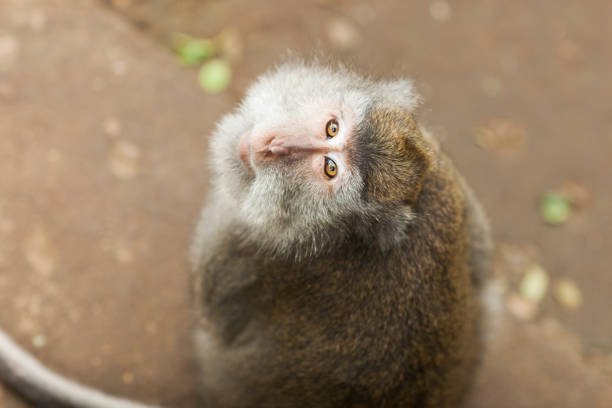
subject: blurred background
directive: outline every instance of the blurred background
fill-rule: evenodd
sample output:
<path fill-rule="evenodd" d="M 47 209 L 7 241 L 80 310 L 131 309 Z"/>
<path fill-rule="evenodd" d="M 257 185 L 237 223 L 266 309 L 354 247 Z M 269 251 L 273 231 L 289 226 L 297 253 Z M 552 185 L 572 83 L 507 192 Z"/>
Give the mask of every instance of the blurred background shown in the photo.
<path fill-rule="evenodd" d="M 216 121 L 236 104 L 250 82 L 292 50 L 304 56 L 329 55 L 377 77 L 406 76 L 414 78 L 426 101 L 418 117 L 437 136 L 475 190 L 490 217 L 496 243 L 494 272 L 504 289 L 505 318 L 485 358 L 469 407 L 612 407 L 612 165 L 612 27 L 612 3 L 603 0 L 473 1 L 320 0 L 316 1 L 82 0 L 0 0 L 0 325 L 53 369 L 110 392 L 178 408 L 196 407 L 189 327 L 191 319 L 187 254 L 191 233 L 205 194 L 207 138 Z M 25 405 L 0 386 L 0 407 L 21 408 Z"/>

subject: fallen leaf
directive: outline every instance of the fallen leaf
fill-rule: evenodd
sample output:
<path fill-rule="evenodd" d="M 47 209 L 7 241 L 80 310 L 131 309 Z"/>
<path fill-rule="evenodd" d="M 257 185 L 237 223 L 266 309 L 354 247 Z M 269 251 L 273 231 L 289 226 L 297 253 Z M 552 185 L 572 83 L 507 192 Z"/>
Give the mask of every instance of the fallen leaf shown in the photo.
<path fill-rule="evenodd" d="M 506 300 L 506 304 L 511 313 L 516 317 L 522 320 L 532 320 L 537 314 L 539 309 L 537 304 L 524 299 L 516 293 L 511 293 Z"/>
<path fill-rule="evenodd" d="M 125 60 L 118 59 L 114 59 L 116 60 L 111 61 L 111 70 L 115 76 L 121 76 L 125 75 L 128 70 L 128 66 Z"/>
<path fill-rule="evenodd" d="M 116 137 L 120 135 L 121 133 L 122 127 L 121 123 L 118 119 L 113 117 L 109 117 L 104 120 L 102 124 L 102 127 L 104 131 L 108 136 L 112 137 Z"/>
<path fill-rule="evenodd" d="M 98 357 L 93 357 L 90 359 L 90 363 L 93 367 L 97 368 L 100 368 L 102 365 L 102 360 Z"/>
<path fill-rule="evenodd" d="M 582 211 L 589 207 L 592 203 L 593 196 L 591 191 L 584 185 L 575 181 L 570 180 L 566 180 L 554 191 L 562 196 L 567 198 L 571 203 L 573 210 Z"/>
<path fill-rule="evenodd" d="M 494 76 L 487 76 L 481 80 L 481 86 L 482 90 L 487 96 L 492 97 L 496 96 L 503 90 L 503 85 L 501 81 L 498 77 Z"/>
<path fill-rule="evenodd" d="M 344 50 L 351 50 L 356 48 L 359 44 L 361 40 L 361 36 L 356 26 L 348 20 L 343 18 L 335 18 L 327 25 L 327 36 L 334 47 Z"/>
<path fill-rule="evenodd" d="M 488 121 L 476 129 L 474 136 L 475 143 L 480 147 L 486 151 L 493 152 L 503 156 L 507 156 L 511 157 L 520 155 L 524 150 L 527 142 L 527 131 L 520 125 L 510 120 L 496 118 Z"/>
<path fill-rule="evenodd" d="M 213 41 L 209 39 L 203 39 L 189 38 L 181 44 L 178 49 L 178 54 L 182 63 L 187 66 L 193 66 L 212 56 L 215 52 L 215 47 Z"/>
<path fill-rule="evenodd" d="M 8 35 L 0 35 L 0 71 L 7 71 L 12 68 L 16 61 L 19 53 L 20 47 L 20 43 L 16 36 Z"/>
<path fill-rule="evenodd" d="M 114 248 L 114 251 L 115 259 L 120 263 L 124 264 L 129 263 L 133 261 L 133 254 L 129 247 L 119 244 Z"/>
<path fill-rule="evenodd" d="M 503 242 L 499 242 L 496 246 L 493 268 L 497 276 L 515 277 L 522 276 L 525 270 L 534 263 L 534 258 L 537 258 L 537 254 L 535 253 L 533 248 L 523 246 L 519 246 Z"/>
<path fill-rule="evenodd" d="M 576 310 L 581 306 L 582 302 L 582 295 L 580 290 L 574 281 L 568 278 L 561 278 L 555 282 L 553 289 L 553 294 L 556 300 L 564 307 L 569 310 Z"/>
<path fill-rule="evenodd" d="M 549 279 L 545 270 L 540 265 L 531 265 L 526 271 L 519 285 L 519 292 L 522 298 L 535 303 L 539 303 L 545 296 L 548 288 Z"/>
<path fill-rule="evenodd" d="M 548 193 L 543 195 L 540 201 L 540 213 L 545 222 L 552 225 L 559 225 L 565 223 L 571 214 L 572 206 L 570 201 L 566 196 L 556 193 Z"/>
<path fill-rule="evenodd" d="M 434 21 L 441 22 L 447 22 L 451 17 L 451 9 L 450 4 L 446 1 L 440 0 L 436 0 L 431 2 L 429 7 L 430 15 Z"/>
<path fill-rule="evenodd" d="M 28 17 L 28 22 L 31 29 L 35 31 L 42 31 L 45 27 L 47 22 L 47 18 L 45 14 L 42 10 L 33 10 Z"/>
<path fill-rule="evenodd" d="M 52 148 L 48 150 L 46 154 L 46 158 L 49 163 L 53 164 L 57 163 L 62 160 L 62 154 L 60 150 L 56 148 Z"/>
<path fill-rule="evenodd" d="M 230 27 L 226 28 L 218 35 L 217 40 L 220 50 L 224 57 L 231 61 L 238 61 L 243 57 L 244 47 L 242 37 L 239 31 L 236 28 Z"/>
<path fill-rule="evenodd" d="M 112 173 L 117 177 L 121 179 L 129 179 L 134 177 L 139 173 L 140 165 L 141 152 L 139 147 L 133 143 L 126 140 L 118 140 L 113 146 L 112 150 L 109 157 L 109 167 Z"/>
<path fill-rule="evenodd" d="M 45 335 L 41 334 L 37 335 L 32 338 L 32 345 L 36 348 L 43 348 L 47 343 L 47 339 Z"/>
<path fill-rule="evenodd" d="M 129 385 L 133 383 L 135 379 L 135 377 L 133 373 L 129 372 L 125 372 L 122 376 L 122 380 L 124 383 Z"/>
<path fill-rule="evenodd" d="M 198 75 L 198 81 L 200 86 L 207 92 L 213 94 L 217 94 L 225 90 L 230 83 L 232 74 L 230 65 L 225 59 L 213 59 L 203 64 Z"/>
<path fill-rule="evenodd" d="M 25 258 L 34 271 L 43 276 L 47 277 L 51 275 L 55 269 L 56 265 L 56 252 L 53 244 L 47 233 L 42 228 L 36 228 L 27 238 L 24 243 Z"/>

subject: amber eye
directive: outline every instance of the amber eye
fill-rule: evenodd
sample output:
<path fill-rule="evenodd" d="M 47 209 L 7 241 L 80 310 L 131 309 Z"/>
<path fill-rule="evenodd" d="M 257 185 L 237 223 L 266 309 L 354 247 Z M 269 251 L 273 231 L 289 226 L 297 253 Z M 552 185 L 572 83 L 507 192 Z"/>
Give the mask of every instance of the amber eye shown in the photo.
<path fill-rule="evenodd" d="M 328 138 L 332 138 L 338 134 L 339 130 L 339 126 L 338 122 L 334 119 L 332 119 L 327 122 L 326 127 L 326 133 Z"/>
<path fill-rule="evenodd" d="M 325 159 L 324 173 L 330 178 L 334 178 L 336 176 L 337 172 L 337 166 L 335 162 L 331 159 L 327 157 Z"/>

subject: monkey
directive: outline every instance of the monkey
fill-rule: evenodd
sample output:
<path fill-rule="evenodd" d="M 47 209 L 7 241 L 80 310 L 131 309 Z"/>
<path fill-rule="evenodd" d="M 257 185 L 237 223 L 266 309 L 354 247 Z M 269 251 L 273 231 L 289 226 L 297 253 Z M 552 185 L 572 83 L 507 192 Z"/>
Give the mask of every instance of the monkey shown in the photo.
<path fill-rule="evenodd" d="M 194 348 L 199 367 L 199 389 L 202 407 L 229 408 L 252 407 L 457 407 L 465 401 L 484 349 L 487 311 L 482 299 L 490 274 L 491 239 L 488 223 L 480 203 L 435 139 L 417 121 L 417 110 L 421 102 L 412 81 L 404 79 L 382 80 L 361 75 L 346 67 L 290 59 L 260 76 L 246 93 L 242 102 L 219 122 L 210 139 L 210 184 L 191 248 L 194 303 L 197 315 L 194 325 Z M 0 335 L 0 376 L 36 402 L 36 394 L 57 405 L 78 408 L 145 407 L 139 404 L 111 398 L 54 376 Z"/>

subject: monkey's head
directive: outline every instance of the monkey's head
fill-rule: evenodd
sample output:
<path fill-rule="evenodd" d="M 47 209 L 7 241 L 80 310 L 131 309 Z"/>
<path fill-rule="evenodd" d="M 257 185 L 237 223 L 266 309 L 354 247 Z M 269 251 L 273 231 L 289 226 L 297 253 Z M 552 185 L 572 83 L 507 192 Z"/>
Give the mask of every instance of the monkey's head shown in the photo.
<path fill-rule="evenodd" d="M 224 196 L 221 202 L 232 203 L 226 210 L 238 219 L 247 239 L 273 254 L 300 258 L 330 250 L 348 238 L 364 240 L 385 248 L 400 239 L 407 223 L 411 221 L 424 177 L 432 164 L 433 145 L 423 136 L 412 114 L 419 101 L 409 80 L 377 81 L 364 78 L 342 67 L 334 69 L 325 66 L 292 62 L 280 66 L 259 78 L 251 87 L 239 107 L 220 122 L 212 139 L 212 149 L 215 192 Z"/>

